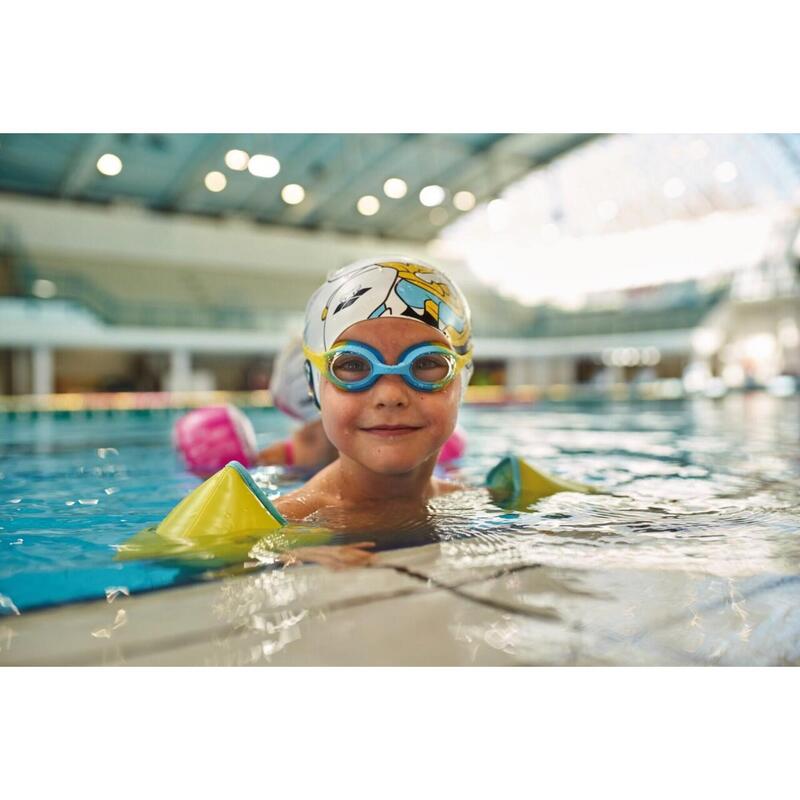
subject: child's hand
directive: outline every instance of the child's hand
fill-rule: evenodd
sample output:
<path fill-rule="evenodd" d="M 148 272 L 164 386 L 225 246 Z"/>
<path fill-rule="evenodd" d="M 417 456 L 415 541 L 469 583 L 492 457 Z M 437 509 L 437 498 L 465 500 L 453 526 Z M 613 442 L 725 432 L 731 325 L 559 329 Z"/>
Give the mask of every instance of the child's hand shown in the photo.
<path fill-rule="evenodd" d="M 282 553 L 279 559 L 287 565 L 313 562 L 334 570 L 344 569 L 350 567 L 365 566 L 373 562 L 375 558 L 373 553 L 367 552 L 362 548 L 374 547 L 376 543 L 367 541 L 344 545 L 338 545 L 296 548 Z"/>
<path fill-rule="evenodd" d="M 259 452 L 256 458 L 256 463 L 263 466 L 272 465 L 284 465 L 286 462 L 286 456 L 285 443 L 281 441 L 268 446 Z"/>

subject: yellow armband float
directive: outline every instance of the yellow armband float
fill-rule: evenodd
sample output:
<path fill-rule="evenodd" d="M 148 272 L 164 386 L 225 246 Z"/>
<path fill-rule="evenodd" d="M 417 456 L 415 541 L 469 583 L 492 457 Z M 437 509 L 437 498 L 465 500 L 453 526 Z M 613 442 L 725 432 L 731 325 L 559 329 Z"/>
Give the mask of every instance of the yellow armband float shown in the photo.
<path fill-rule="evenodd" d="M 536 501 L 559 492 L 597 493 L 598 490 L 588 485 L 553 476 L 536 469 L 517 456 L 509 455 L 500 461 L 487 475 L 486 484 L 495 501 L 501 506 L 522 510 Z"/>
<path fill-rule="evenodd" d="M 184 562 L 224 562 L 245 561 L 253 548 L 258 544 L 259 550 L 280 552 L 295 547 L 326 544 L 332 536 L 331 531 L 289 525 L 242 465 L 233 461 L 205 481 L 182 500 L 159 524 L 140 531 L 118 549 L 117 560 L 166 559 L 179 559 Z"/>

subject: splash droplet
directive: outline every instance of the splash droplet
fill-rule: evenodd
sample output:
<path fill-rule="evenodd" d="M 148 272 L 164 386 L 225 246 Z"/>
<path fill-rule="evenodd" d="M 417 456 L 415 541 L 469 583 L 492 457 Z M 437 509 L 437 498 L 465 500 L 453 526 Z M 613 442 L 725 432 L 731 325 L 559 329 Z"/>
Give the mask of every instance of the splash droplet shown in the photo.
<path fill-rule="evenodd" d="M 113 602 L 120 596 L 118 595 L 130 596 L 129 588 L 122 586 L 112 586 L 105 589 L 106 598 L 109 603 Z"/>
<path fill-rule="evenodd" d="M 0 614 L 12 613 L 20 616 L 20 612 L 16 606 L 13 602 L 10 597 L 0 594 Z"/>

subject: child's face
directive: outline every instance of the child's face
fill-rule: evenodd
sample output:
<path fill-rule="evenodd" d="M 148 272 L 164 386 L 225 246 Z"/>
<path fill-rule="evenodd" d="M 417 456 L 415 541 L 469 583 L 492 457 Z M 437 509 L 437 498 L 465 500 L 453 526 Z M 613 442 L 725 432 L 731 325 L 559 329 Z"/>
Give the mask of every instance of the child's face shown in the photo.
<path fill-rule="evenodd" d="M 400 375 L 382 375 L 371 388 L 361 392 L 348 392 L 337 388 L 323 378 L 321 382 L 321 409 L 323 426 L 330 441 L 340 452 L 376 473 L 390 475 L 408 472 L 436 455 L 455 428 L 460 398 L 460 375 L 442 390 L 435 392 L 421 392 L 410 387 Z M 346 330 L 339 340 L 364 342 L 378 350 L 387 364 L 396 364 L 399 356 L 412 345 L 434 341 L 450 346 L 443 334 L 431 327 L 410 320 L 383 318 L 358 322 Z M 398 430 L 387 430 L 387 426 L 403 426 Z"/>

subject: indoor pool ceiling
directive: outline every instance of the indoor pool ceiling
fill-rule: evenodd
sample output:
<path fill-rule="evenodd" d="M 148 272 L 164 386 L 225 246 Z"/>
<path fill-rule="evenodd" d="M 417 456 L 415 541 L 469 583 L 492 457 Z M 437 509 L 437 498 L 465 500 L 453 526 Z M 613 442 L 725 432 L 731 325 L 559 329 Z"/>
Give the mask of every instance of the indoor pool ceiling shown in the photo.
<path fill-rule="evenodd" d="M 441 228 L 467 211 L 470 204 L 488 201 L 525 174 L 593 138 L 596 134 L 139 134 L 5 134 L 0 136 L 0 192 L 85 202 L 134 204 L 162 212 L 249 219 L 265 224 L 420 241 L 432 240 Z M 383 184 L 392 177 L 403 180 L 407 189 L 403 197 L 388 197 Z M 420 190 L 437 185 L 445 191 L 434 190 L 427 206 L 420 201 Z M 234 150 L 262 158 L 249 161 L 241 154 L 239 163 L 225 155 Z M 118 174 L 101 174 L 98 159 L 111 153 L 107 170 Z M 279 173 L 266 178 L 275 168 L 277 158 Z M 303 187 L 284 190 L 289 184 Z"/>

